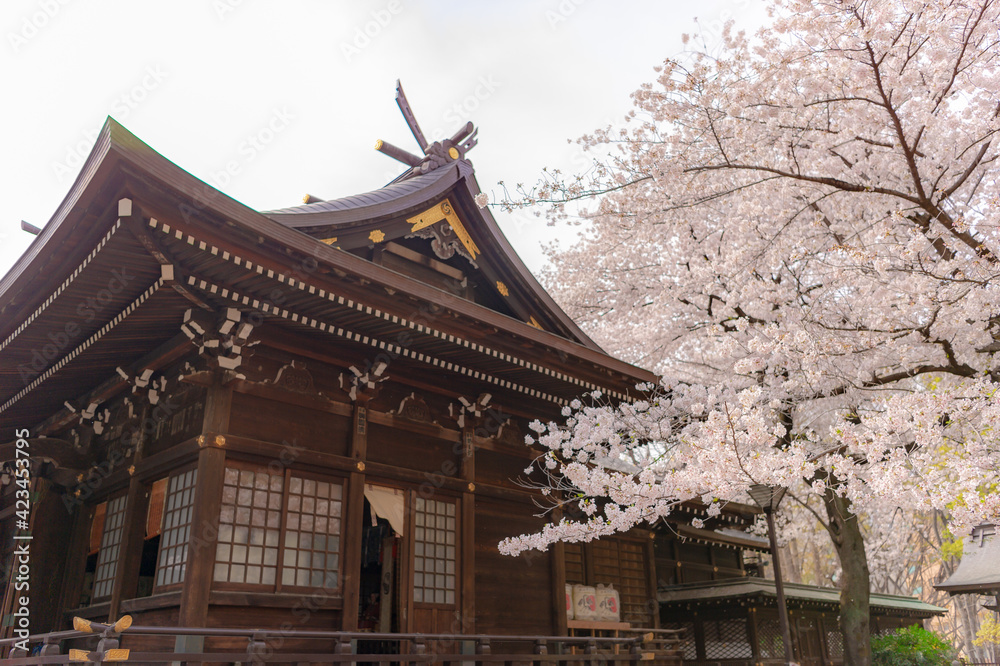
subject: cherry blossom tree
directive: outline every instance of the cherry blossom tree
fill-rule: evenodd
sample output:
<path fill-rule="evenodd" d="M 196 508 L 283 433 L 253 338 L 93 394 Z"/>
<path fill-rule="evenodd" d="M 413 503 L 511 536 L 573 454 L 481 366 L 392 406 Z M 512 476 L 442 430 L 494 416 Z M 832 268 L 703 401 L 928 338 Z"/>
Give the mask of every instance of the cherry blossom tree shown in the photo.
<path fill-rule="evenodd" d="M 587 173 L 568 177 L 555 172 L 521 201 L 552 204 L 555 216 L 577 214 L 586 226 L 582 241 L 552 256 L 555 267 L 545 278 L 556 298 L 610 351 L 663 374 L 644 400 L 615 406 L 596 394 L 565 409 L 563 422 L 535 423 L 529 440 L 547 451 L 527 471 L 565 516 L 538 533 L 508 539 L 501 548 L 511 554 L 563 540 L 588 540 L 663 518 L 677 502 L 698 496 L 717 512 L 722 501 L 748 501 L 746 489 L 752 483 L 787 485 L 825 527 L 840 560 L 846 663 L 868 664 L 869 571 L 858 513 L 894 507 L 947 512 L 956 535 L 985 519 L 1000 519 L 1000 449 L 997 439 L 1000 335 L 997 134 L 1000 126 L 1000 5 L 999 0 L 771 0 L 772 24 L 752 38 L 726 30 L 721 47 L 664 62 L 655 81 L 637 90 L 628 128 L 603 130 L 581 140 L 589 148 L 611 152 Z"/>

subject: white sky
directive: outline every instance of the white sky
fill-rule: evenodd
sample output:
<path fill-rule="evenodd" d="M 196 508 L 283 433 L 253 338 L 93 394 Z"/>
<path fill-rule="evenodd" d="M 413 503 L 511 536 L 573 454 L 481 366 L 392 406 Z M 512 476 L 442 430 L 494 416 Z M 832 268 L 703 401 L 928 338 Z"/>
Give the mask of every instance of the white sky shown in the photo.
<path fill-rule="evenodd" d="M 479 127 L 479 145 L 469 153 L 483 191 L 497 193 L 497 182 L 534 184 L 544 166 L 579 172 L 587 163 L 571 140 L 609 122 L 619 123 L 631 106 L 629 94 L 654 76 L 653 66 L 682 51 L 681 33 L 699 30 L 710 46 L 727 18 L 752 31 L 765 20 L 759 0 L 644 1 L 572 0 L 455 1 L 211 0 L 0 0 L 0 129 L 0 275 L 5 274 L 34 237 L 19 230 L 20 219 L 43 227 L 72 183 L 108 114 L 165 157 L 252 208 L 264 210 L 298 204 L 305 193 L 329 199 L 379 188 L 402 171 L 402 165 L 372 149 L 377 138 L 420 153 L 392 98 L 398 77 L 429 141 L 449 136 L 468 119 Z M 533 272 L 545 262 L 539 245 L 571 232 L 550 227 L 526 210 L 513 216 L 494 210 L 506 234 Z"/>

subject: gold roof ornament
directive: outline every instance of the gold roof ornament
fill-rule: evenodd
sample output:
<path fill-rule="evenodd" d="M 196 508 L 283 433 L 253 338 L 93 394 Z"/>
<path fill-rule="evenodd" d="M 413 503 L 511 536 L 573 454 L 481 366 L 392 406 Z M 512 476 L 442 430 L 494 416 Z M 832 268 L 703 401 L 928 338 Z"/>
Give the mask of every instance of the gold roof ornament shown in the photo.
<path fill-rule="evenodd" d="M 448 223 L 473 260 L 475 260 L 481 252 L 460 220 L 449 200 L 445 199 L 433 207 L 407 219 L 407 223 L 411 225 L 411 233 L 438 223 L 443 219 Z"/>

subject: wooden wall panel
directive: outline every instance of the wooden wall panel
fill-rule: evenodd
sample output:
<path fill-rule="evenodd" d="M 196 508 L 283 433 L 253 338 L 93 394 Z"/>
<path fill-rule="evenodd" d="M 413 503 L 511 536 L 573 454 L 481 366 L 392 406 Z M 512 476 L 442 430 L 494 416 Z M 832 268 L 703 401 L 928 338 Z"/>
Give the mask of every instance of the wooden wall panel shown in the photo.
<path fill-rule="evenodd" d="M 142 636 L 130 633 L 127 631 L 122 634 L 121 647 L 137 651 L 173 651 L 175 644 L 175 639 L 171 636 Z M 178 606 L 144 611 L 126 611 L 132 616 L 134 625 L 139 626 L 170 627 L 178 627 Z"/>
<path fill-rule="evenodd" d="M 519 478 L 525 478 L 524 469 L 529 461 L 524 458 L 519 458 L 479 448 L 476 452 L 477 465 L 476 470 L 476 482 L 513 488 L 519 488 L 515 480 Z"/>
<path fill-rule="evenodd" d="M 503 538 L 540 530 L 544 522 L 532 514 L 538 510 L 529 503 L 505 503 L 477 497 L 476 504 L 476 631 L 480 633 L 552 635 L 553 610 L 550 553 L 528 551 L 517 558 L 499 554 L 497 545 Z"/>
<path fill-rule="evenodd" d="M 301 602 L 290 608 L 276 608 L 249 606 L 214 605 L 209 608 L 207 626 L 225 628 L 266 628 L 275 629 L 286 627 L 294 631 L 311 630 L 338 631 L 342 624 L 340 609 L 318 608 L 319 604 L 324 602 L 322 593 L 315 596 L 303 595 Z M 332 652 L 335 648 L 333 640 L 294 640 L 277 635 L 266 642 L 273 651 Z M 205 643 L 205 652 L 233 651 L 246 651 L 247 638 L 208 638 Z"/>
<path fill-rule="evenodd" d="M 253 395 L 234 393 L 229 429 L 232 434 L 275 443 L 287 442 L 310 449 L 340 455 L 347 455 L 351 421 L 349 417 L 341 416 L 287 403 L 272 401 Z"/>
<path fill-rule="evenodd" d="M 427 480 L 433 484 L 434 476 L 455 477 L 459 476 L 460 452 L 459 444 L 412 432 L 402 431 L 374 423 L 369 421 L 368 431 L 367 460 L 424 472 L 429 475 Z"/>

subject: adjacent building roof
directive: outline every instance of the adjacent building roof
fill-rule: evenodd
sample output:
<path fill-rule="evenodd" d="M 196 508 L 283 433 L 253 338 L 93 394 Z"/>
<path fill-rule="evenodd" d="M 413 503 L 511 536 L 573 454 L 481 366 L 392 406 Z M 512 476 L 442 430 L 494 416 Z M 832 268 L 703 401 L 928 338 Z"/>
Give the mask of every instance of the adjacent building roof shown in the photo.
<path fill-rule="evenodd" d="M 969 593 L 988 594 L 1000 594 L 1000 536 L 998 536 L 998 526 L 989 524 L 976 527 L 971 536 L 966 539 L 964 546 L 964 553 L 957 569 L 948 579 L 933 587 L 953 594 Z"/>
<path fill-rule="evenodd" d="M 743 598 L 756 600 L 764 605 L 771 605 L 776 602 L 775 580 L 753 577 L 744 577 L 708 582 L 661 587 L 658 592 L 658 601 L 665 606 L 709 605 L 723 601 L 730 602 Z M 815 605 L 838 608 L 840 604 L 840 590 L 836 589 L 792 583 L 784 583 L 784 591 L 788 605 L 794 608 Z M 873 609 L 907 614 L 922 617 L 928 617 L 945 613 L 946 609 L 926 603 L 915 598 L 891 595 L 871 594 L 870 602 Z"/>

